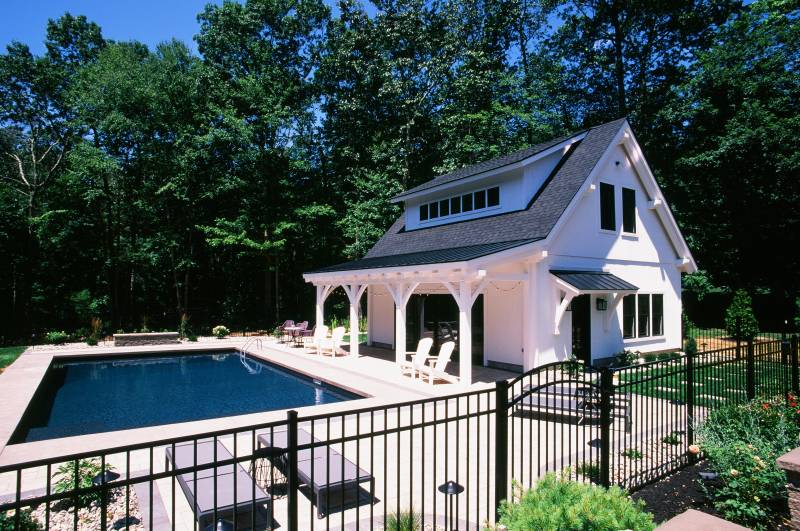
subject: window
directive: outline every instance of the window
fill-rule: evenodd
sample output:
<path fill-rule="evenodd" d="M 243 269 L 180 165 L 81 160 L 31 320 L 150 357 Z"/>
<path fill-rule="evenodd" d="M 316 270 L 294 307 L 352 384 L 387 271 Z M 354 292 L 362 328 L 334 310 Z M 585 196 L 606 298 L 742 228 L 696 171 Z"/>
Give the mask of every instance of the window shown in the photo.
<path fill-rule="evenodd" d="M 419 210 L 420 221 L 425 221 L 484 209 L 499 206 L 500 202 L 500 198 L 499 185 L 491 188 L 481 190 L 420 205 Z"/>
<path fill-rule="evenodd" d="M 616 230 L 615 209 L 614 186 L 606 183 L 600 183 L 601 223 L 601 229 L 615 231 Z"/>
<path fill-rule="evenodd" d="M 499 196 L 499 187 L 494 187 L 487 190 L 487 203 L 489 207 L 498 206 L 500 201 Z"/>
<path fill-rule="evenodd" d="M 635 308 L 636 304 L 636 295 L 628 295 L 623 298 L 623 338 L 631 338 L 635 337 L 636 312 Z"/>
<path fill-rule="evenodd" d="M 473 197 L 471 193 L 470 194 L 466 194 L 462 196 L 462 212 L 469 212 L 473 210 Z"/>
<path fill-rule="evenodd" d="M 627 188 L 622 188 L 623 232 L 632 233 L 636 233 L 636 197 L 635 190 Z"/>
<path fill-rule="evenodd" d="M 663 295 L 659 294 L 654 294 L 652 297 L 652 321 L 653 335 L 660 336 L 664 334 L 663 309 Z"/>
<path fill-rule="evenodd" d="M 422 204 L 421 206 L 420 204 L 419 217 L 420 221 L 423 221 L 428 220 L 429 212 L 427 204 Z"/>
<path fill-rule="evenodd" d="M 650 337 L 650 294 L 638 295 L 637 307 L 637 337 Z"/>
<path fill-rule="evenodd" d="M 486 191 L 482 190 L 474 193 L 474 207 L 476 210 L 486 208 Z"/>

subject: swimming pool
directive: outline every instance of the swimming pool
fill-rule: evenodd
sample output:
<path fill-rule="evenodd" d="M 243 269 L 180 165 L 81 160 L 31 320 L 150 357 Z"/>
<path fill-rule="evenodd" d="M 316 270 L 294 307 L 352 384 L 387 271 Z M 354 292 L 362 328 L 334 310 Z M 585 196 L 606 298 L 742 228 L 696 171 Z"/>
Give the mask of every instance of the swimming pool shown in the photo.
<path fill-rule="evenodd" d="M 17 443 L 159 425 L 345 401 L 362 397 L 274 365 L 231 351 L 206 354 L 114 358 L 64 362 L 56 362 L 50 367 L 10 441 Z"/>

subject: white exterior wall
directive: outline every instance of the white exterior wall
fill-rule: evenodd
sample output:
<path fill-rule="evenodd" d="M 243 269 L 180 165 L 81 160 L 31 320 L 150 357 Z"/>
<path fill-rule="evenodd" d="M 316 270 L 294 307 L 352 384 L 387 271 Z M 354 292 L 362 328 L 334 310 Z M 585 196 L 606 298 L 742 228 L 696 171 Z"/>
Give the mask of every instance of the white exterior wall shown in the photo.
<path fill-rule="evenodd" d="M 484 360 L 489 363 L 494 362 L 523 366 L 524 335 L 523 326 L 523 311 L 524 299 L 527 283 L 522 281 L 490 281 L 484 291 Z M 515 273 L 524 271 L 520 264 L 516 267 L 510 266 L 489 269 L 489 274 L 496 273 Z"/>
<path fill-rule="evenodd" d="M 369 285 L 368 292 L 369 299 L 368 314 L 369 339 L 372 344 L 394 345 L 394 301 L 384 285 Z"/>

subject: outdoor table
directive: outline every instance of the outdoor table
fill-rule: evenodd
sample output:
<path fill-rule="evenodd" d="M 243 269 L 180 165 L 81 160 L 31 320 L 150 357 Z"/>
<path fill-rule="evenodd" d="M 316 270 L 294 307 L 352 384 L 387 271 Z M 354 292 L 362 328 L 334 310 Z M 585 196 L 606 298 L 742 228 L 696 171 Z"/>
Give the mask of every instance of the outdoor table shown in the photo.
<path fill-rule="evenodd" d="M 284 332 L 289 338 L 287 342 L 291 342 L 296 345 L 297 343 L 296 338 L 299 334 L 299 333 L 303 328 L 296 326 L 290 326 L 288 327 L 284 327 Z"/>

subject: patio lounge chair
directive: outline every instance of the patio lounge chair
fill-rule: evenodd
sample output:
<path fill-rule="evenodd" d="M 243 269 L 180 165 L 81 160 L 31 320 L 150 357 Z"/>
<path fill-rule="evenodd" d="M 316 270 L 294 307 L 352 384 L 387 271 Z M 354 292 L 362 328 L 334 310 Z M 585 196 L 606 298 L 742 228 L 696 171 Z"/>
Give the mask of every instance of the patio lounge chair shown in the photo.
<path fill-rule="evenodd" d="M 524 387 L 518 401 L 520 408 L 534 412 L 546 414 L 557 414 L 561 416 L 572 416 L 578 418 L 578 425 L 585 421 L 598 422 L 601 416 L 600 403 L 601 399 L 599 390 L 591 385 L 569 385 L 556 384 L 544 386 L 534 392 L 529 385 Z M 618 418 L 623 419 L 625 432 L 631 432 L 631 398 L 629 393 L 614 393 L 611 398 L 611 419 Z"/>
<path fill-rule="evenodd" d="M 326 338 L 321 340 L 317 347 L 317 353 L 321 355 L 324 354 L 330 354 L 334 357 L 338 355 L 338 352 L 342 344 L 345 333 L 345 327 L 337 327 L 332 331 L 331 338 Z"/>
<path fill-rule="evenodd" d="M 446 368 L 452 355 L 455 345 L 454 341 L 449 341 L 442 344 L 440 348 L 439 355 L 435 357 L 429 358 L 429 364 L 422 366 L 419 370 L 420 376 L 423 381 L 427 375 L 429 384 L 433 385 L 436 379 L 446 380 L 451 383 L 457 382 L 458 378 L 446 372 Z"/>
<path fill-rule="evenodd" d="M 338 506 L 344 510 L 348 503 L 360 503 L 360 484 L 369 483 L 370 503 L 374 500 L 375 479 L 372 475 L 359 467 L 330 446 L 322 442 L 301 427 L 298 431 L 298 446 L 315 446 L 298 451 L 297 468 L 299 482 L 309 488 L 313 494 L 312 503 L 316 503 L 318 517 L 322 518 L 336 506 L 331 505 L 331 498 L 341 495 Z M 257 438 L 259 448 L 270 447 L 286 449 L 288 445 L 287 431 L 277 429 L 271 432 L 260 433 Z M 274 466 L 286 476 L 288 460 L 285 453 L 279 457 L 272 458 Z"/>
<path fill-rule="evenodd" d="M 433 339 L 429 337 L 425 337 L 418 342 L 417 349 L 410 360 L 403 360 L 400 364 L 401 373 L 404 375 L 409 373 L 413 380 L 415 379 L 418 372 L 426 363 L 429 357 L 430 350 L 433 343 Z"/>
<path fill-rule="evenodd" d="M 200 530 L 213 523 L 216 508 L 216 516 L 218 521 L 224 518 L 230 518 L 235 512 L 242 521 L 248 521 L 252 510 L 257 511 L 257 521 L 271 525 L 271 497 L 256 484 L 254 479 L 240 464 L 236 463 L 217 467 L 215 477 L 215 468 L 210 468 L 179 474 L 176 478 L 197 520 Z M 216 441 L 216 456 L 214 454 L 214 442 L 209 439 L 197 442 L 195 451 L 195 444 L 191 442 L 175 445 L 173 453 L 172 445 L 166 448 L 166 468 L 170 467 L 179 469 L 214 463 L 216 461 L 230 460 L 234 457 L 220 441 Z M 234 487 L 237 495 L 234 502 Z"/>

